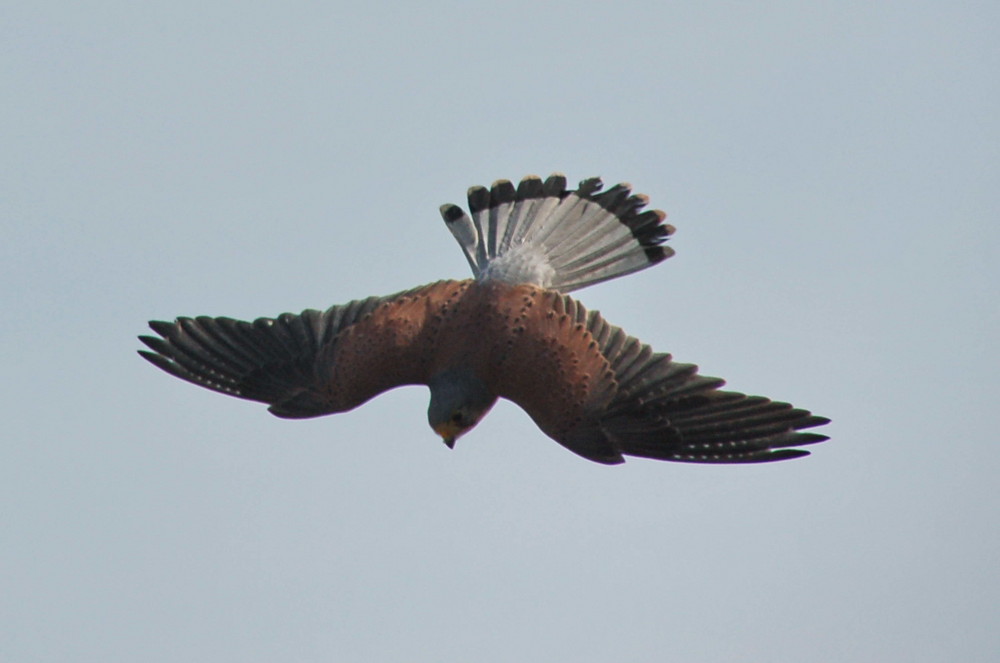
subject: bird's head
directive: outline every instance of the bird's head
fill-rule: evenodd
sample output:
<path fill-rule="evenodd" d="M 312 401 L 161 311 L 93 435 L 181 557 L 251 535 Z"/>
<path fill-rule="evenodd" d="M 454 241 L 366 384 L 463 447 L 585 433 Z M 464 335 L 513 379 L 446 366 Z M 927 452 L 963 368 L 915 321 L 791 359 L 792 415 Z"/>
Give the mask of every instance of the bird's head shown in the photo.
<path fill-rule="evenodd" d="M 457 438 L 476 425 L 498 399 L 472 371 L 463 369 L 449 369 L 435 375 L 428 383 L 431 390 L 431 397 L 428 413 L 429 424 L 436 433 L 440 435 L 447 446 L 452 449 Z"/>

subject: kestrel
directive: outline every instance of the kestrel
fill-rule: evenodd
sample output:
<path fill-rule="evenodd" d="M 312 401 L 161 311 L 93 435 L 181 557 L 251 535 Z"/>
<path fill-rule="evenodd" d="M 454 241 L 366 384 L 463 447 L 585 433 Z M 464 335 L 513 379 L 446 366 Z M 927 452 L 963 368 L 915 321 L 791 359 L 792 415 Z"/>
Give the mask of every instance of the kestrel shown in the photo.
<path fill-rule="evenodd" d="M 545 180 L 528 175 L 516 186 L 504 180 L 468 191 L 469 214 L 453 204 L 441 206 L 441 215 L 467 257 L 475 278 L 442 281 L 385 297 L 372 297 L 329 308 L 248 321 L 203 316 L 148 323 L 160 337 L 139 337 L 152 351 L 138 351 L 145 359 L 174 376 L 221 393 L 268 404 L 270 413 L 283 418 L 308 418 L 351 410 L 384 391 L 403 385 L 426 385 L 430 388 L 429 423 L 448 446 L 476 425 L 501 396 L 522 407 L 545 434 L 585 459 L 607 464 L 622 463 L 625 456 L 702 463 L 734 463 L 782 460 L 809 454 L 798 447 L 826 440 L 827 436 L 799 431 L 825 424 L 830 420 L 767 398 L 720 390 L 724 380 L 698 375 L 696 365 L 674 362 L 669 354 L 658 353 L 568 296 L 569 292 L 655 265 L 674 254 L 664 243 L 674 231 L 660 210 L 644 210 L 648 200 L 623 183 L 603 191 L 600 178 L 584 179 L 575 190 L 566 190 L 566 177 L 556 173 Z"/>

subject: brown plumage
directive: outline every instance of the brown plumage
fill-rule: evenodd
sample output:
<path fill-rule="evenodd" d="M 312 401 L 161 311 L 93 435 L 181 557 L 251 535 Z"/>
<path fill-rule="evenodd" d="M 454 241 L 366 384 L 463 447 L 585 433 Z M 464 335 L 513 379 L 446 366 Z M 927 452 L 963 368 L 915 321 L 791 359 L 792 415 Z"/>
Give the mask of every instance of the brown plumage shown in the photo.
<path fill-rule="evenodd" d="M 826 436 L 798 431 L 827 423 L 826 419 L 769 399 L 719 390 L 723 380 L 696 375 L 696 367 L 657 353 L 585 308 L 564 292 L 656 264 L 673 253 L 661 244 L 674 229 L 662 223 L 663 213 L 641 211 L 646 198 L 631 195 L 626 184 L 599 194 L 600 180 L 584 180 L 577 191 L 566 191 L 564 178 L 555 175 L 544 182 L 530 176 L 515 190 L 508 181 L 470 191 L 471 218 L 452 205 L 441 211 L 466 253 L 477 279 L 443 281 L 387 297 L 367 299 L 328 309 L 249 322 L 203 317 L 149 323 L 161 337 L 140 337 L 153 352 L 139 351 L 146 359 L 175 376 L 220 392 L 269 404 L 271 413 L 286 418 L 314 417 L 348 410 L 395 386 L 423 384 L 431 387 L 430 424 L 450 445 L 483 417 L 499 396 L 520 405 L 546 434 L 581 456 L 603 463 L 622 463 L 622 454 L 677 461 L 734 463 L 776 460 L 807 454 L 793 447 L 825 440 Z"/>

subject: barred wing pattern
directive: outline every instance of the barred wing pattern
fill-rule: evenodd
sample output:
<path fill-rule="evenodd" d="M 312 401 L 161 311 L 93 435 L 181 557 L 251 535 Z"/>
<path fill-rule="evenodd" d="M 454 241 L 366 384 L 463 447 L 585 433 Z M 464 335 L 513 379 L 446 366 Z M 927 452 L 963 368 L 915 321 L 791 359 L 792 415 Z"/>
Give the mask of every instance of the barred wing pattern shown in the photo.
<path fill-rule="evenodd" d="M 172 322 L 152 321 L 149 326 L 163 338 L 142 335 L 139 339 L 154 352 L 138 351 L 142 356 L 160 369 L 189 382 L 228 395 L 269 404 L 273 414 L 290 418 L 313 417 L 340 411 L 323 403 L 324 375 L 318 370 L 317 359 L 322 351 L 334 342 L 340 333 L 395 296 L 369 298 L 331 307 L 325 311 L 307 310 L 299 314 L 286 313 L 274 318 L 259 318 L 252 322 L 223 317 L 181 317 Z M 311 395 L 314 407 L 288 406 Z"/>
<path fill-rule="evenodd" d="M 597 311 L 588 311 L 568 296 L 564 296 L 564 308 L 576 321 L 585 325 L 610 365 L 617 383 L 617 394 L 607 407 L 593 413 L 561 443 L 591 460 L 612 464 L 622 462 L 622 455 L 695 463 L 741 463 L 783 460 L 808 455 L 808 451 L 795 448 L 827 440 L 827 436 L 799 431 L 829 423 L 828 419 L 768 398 L 721 390 L 725 380 L 697 374 L 697 365 L 675 362 L 669 354 L 654 352 L 651 347 L 605 321 Z"/>

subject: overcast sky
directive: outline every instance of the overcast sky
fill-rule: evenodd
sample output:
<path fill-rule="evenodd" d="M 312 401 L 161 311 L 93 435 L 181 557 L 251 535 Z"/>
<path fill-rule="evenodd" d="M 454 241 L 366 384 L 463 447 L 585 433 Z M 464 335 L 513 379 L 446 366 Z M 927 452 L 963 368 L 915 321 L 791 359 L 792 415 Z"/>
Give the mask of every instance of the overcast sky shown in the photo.
<path fill-rule="evenodd" d="M 117 661 L 650 661 L 991 661 L 1000 659 L 1000 565 L 997 341 L 1000 337 L 1000 6 L 995 2 L 505 2 L 418 3 L 5 2 L 0 17 L 0 276 L 3 433 L 0 437 L 0 661 Z M 649 271 L 575 293 L 585 305 L 662 351 L 728 380 L 731 388 L 792 402 L 834 420 L 809 458 L 764 466 L 711 467 L 640 460 L 609 468 L 580 459 L 544 436 L 518 407 L 504 402 L 450 452 L 426 425 L 427 389 L 397 389 L 351 413 L 307 421 L 279 421 L 258 404 L 221 396 L 169 377 L 135 356 L 147 320 L 204 314 L 250 318 L 329 305 L 468 274 L 465 260 L 437 215 L 440 203 L 463 203 L 467 186 L 554 172 L 631 182 L 676 224 L 675 257 Z"/>

